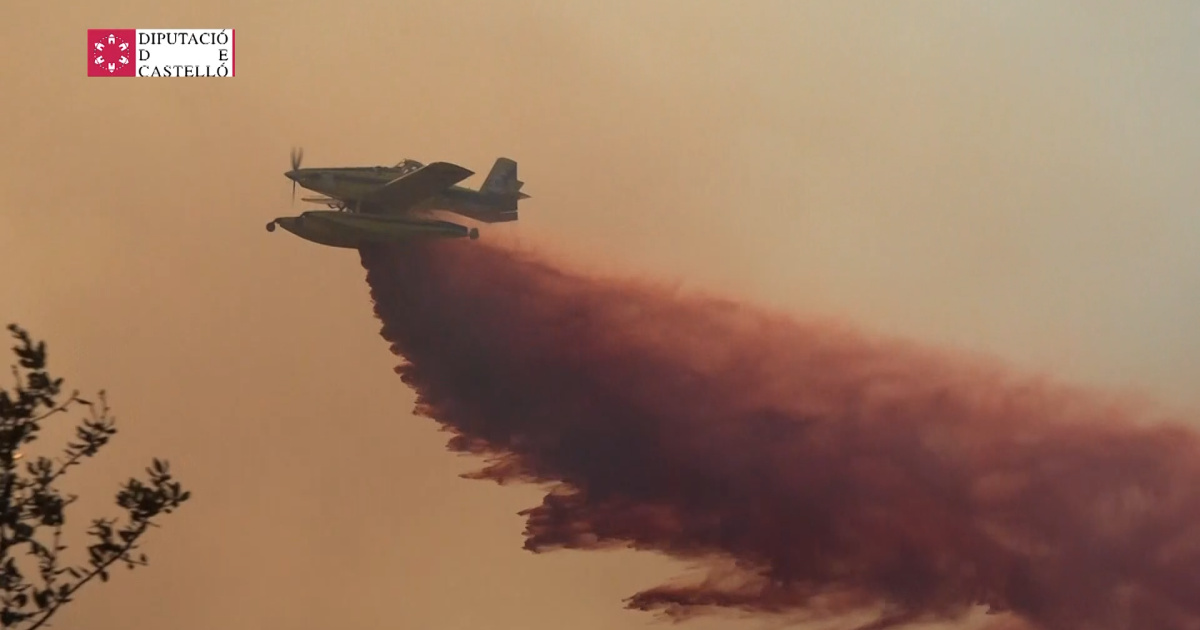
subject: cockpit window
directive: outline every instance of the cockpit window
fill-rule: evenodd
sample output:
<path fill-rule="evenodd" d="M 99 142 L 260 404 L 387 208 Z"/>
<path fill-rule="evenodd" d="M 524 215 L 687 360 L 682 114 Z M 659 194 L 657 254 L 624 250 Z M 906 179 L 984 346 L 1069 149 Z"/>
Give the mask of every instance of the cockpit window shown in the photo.
<path fill-rule="evenodd" d="M 402 175 L 410 173 L 423 167 L 424 165 L 416 160 L 404 159 L 394 167 L 399 169 Z"/>

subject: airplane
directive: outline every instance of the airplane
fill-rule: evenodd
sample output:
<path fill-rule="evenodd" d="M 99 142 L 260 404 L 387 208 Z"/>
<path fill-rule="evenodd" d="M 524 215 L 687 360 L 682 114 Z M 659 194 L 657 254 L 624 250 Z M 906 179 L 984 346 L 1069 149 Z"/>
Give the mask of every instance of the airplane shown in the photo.
<path fill-rule="evenodd" d="M 517 162 L 508 158 L 498 158 L 479 190 L 456 185 L 474 174 L 472 170 L 447 162 L 422 163 L 406 158 L 394 166 L 314 168 L 301 168 L 303 149 L 293 149 L 291 156 L 291 170 L 284 175 L 293 182 L 293 204 L 297 185 L 325 196 L 303 197 L 302 201 L 326 205 L 331 210 L 308 210 L 295 217 L 279 217 L 266 225 L 270 233 L 278 226 L 306 240 L 333 247 L 356 248 L 369 244 L 402 242 L 414 238 L 478 238 L 478 229 L 439 219 L 433 214 L 438 211 L 451 212 L 479 222 L 494 223 L 515 221 L 518 217 L 518 202 L 530 196 L 520 191 L 524 183 L 517 178 Z"/>

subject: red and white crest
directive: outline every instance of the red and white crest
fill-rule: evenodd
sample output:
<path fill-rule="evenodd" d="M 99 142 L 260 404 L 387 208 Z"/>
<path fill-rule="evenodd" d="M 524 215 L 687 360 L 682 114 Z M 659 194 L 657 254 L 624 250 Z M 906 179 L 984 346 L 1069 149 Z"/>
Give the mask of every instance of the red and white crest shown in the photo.
<path fill-rule="evenodd" d="M 132 77 L 136 75 L 136 29 L 88 29 L 88 76 L 109 76 Z"/>

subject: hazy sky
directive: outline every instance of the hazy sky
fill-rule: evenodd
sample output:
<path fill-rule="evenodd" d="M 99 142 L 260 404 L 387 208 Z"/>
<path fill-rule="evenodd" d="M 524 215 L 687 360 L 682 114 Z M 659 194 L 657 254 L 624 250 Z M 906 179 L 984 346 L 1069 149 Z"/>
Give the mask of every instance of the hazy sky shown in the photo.
<path fill-rule="evenodd" d="M 13 270 L 0 289 L 1 314 L 49 340 L 55 367 L 81 389 L 107 388 L 124 430 L 108 455 L 89 465 L 84 490 L 108 490 L 154 455 L 167 456 L 195 491 L 195 499 L 150 541 L 151 566 L 87 591 L 58 627 L 127 628 L 122 611 L 135 604 L 140 627 L 249 629 L 271 627 L 610 629 L 644 627 L 653 618 L 621 610 L 621 599 L 680 568 L 652 555 L 523 553 L 519 510 L 536 501 L 534 489 L 500 489 L 455 477 L 475 464 L 446 454 L 432 421 L 410 419 L 412 396 L 391 371 L 396 361 L 379 336 L 356 253 L 313 245 L 263 225 L 291 211 L 286 153 L 293 143 L 306 146 L 306 166 L 391 164 L 403 158 L 455 161 L 484 174 L 497 154 L 516 158 L 528 193 L 519 224 L 484 228 L 482 239 L 504 235 L 587 264 L 739 295 L 776 308 L 849 317 L 868 327 L 984 352 L 1063 378 L 1143 391 L 1178 405 L 1200 403 L 1190 386 L 1200 377 L 1200 181 L 1194 176 L 1200 159 L 1200 6 L 1193 2 L 705 2 L 700 0 L 528 2 L 208 2 L 173 8 L 142 0 L 115 4 L 15 1 L 0 22 L 1 71 L 0 246 Z M 236 80 L 95 80 L 84 77 L 86 28 L 237 28 Z M 730 627 L 730 622 L 705 621 L 696 630 Z"/>

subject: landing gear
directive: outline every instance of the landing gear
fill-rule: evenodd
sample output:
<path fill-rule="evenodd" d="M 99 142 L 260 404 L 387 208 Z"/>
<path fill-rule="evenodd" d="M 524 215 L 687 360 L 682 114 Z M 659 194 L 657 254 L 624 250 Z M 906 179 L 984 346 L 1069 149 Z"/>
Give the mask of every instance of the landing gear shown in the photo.
<path fill-rule="evenodd" d="M 468 235 L 471 240 L 476 240 L 479 236 L 479 232 L 477 228 L 471 228 Z"/>
<path fill-rule="evenodd" d="M 266 225 L 266 231 L 271 232 L 275 231 L 276 223 L 274 220 Z"/>

